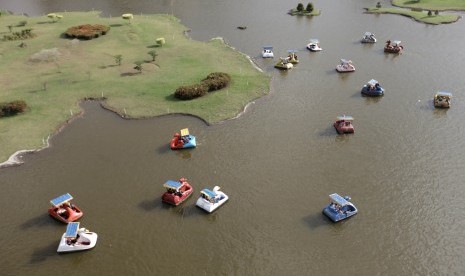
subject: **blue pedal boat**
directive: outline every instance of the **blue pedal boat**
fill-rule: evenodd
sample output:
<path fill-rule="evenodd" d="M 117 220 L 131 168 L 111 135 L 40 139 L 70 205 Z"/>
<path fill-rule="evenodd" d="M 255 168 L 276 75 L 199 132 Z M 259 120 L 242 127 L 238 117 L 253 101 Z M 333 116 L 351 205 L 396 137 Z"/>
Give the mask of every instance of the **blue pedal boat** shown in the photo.
<path fill-rule="evenodd" d="M 332 193 L 334 194 L 329 195 L 330 199 L 330 203 L 323 210 L 323 214 L 330 218 L 333 222 L 337 222 L 348 218 L 354 215 L 358 212 L 357 208 L 350 202 L 351 198 L 348 196 L 343 197 L 336 193 Z"/>
<path fill-rule="evenodd" d="M 380 86 L 379 82 L 373 79 L 369 81 L 364 85 L 361 91 L 362 94 L 366 96 L 375 96 L 373 97 L 379 96 L 383 96 L 384 94 L 384 89 Z"/>

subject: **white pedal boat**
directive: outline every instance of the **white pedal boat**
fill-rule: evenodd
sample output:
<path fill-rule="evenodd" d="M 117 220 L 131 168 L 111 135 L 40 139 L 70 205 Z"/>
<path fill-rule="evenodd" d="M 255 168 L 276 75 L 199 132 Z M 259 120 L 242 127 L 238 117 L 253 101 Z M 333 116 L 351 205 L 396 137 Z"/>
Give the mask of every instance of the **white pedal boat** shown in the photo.
<path fill-rule="evenodd" d="M 322 49 L 319 44 L 320 43 L 318 39 L 310 39 L 309 42 L 309 44 L 307 44 L 307 49 L 313 52 L 317 52 L 322 50 Z"/>
<path fill-rule="evenodd" d="M 198 199 L 196 203 L 197 206 L 201 208 L 210 213 L 212 212 L 222 205 L 227 201 L 229 197 L 224 193 L 221 191 L 219 186 L 214 186 L 213 191 L 208 189 L 204 189 L 201 191 L 201 195 Z"/>
<path fill-rule="evenodd" d="M 85 228 L 79 228 L 79 222 L 69 222 L 66 231 L 61 238 L 60 243 L 58 247 L 57 252 L 61 253 L 78 251 L 87 250 L 95 247 L 97 241 L 98 235 L 95 233 L 90 231 Z"/>
<path fill-rule="evenodd" d="M 273 47 L 271 46 L 264 46 L 262 52 L 262 57 L 265 58 L 274 58 Z"/>

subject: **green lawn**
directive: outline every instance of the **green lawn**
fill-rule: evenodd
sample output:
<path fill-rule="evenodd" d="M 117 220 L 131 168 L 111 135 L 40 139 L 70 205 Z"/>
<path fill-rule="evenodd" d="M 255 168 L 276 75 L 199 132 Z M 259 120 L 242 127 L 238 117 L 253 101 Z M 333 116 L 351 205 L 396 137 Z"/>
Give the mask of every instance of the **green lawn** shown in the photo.
<path fill-rule="evenodd" d="M 8 102 L 14 100 L 25 100 L 30 108 L 26 113 L 12 117 L 0 118 L 0 160 L 5 160 L 16 151 L 22 149 L 34 149 L 43 146 L 43 139 L 53 133 L 74 114 L 78 113 L 80 109 L 77 103 L 85 97 L 107 97 L 106 104 L 116 111 L 129 117 L 147 117 L 170 113 L 188 113 L 201 117 L 212 124 L 236 116 L 252 100 L 268 93 L 269 89 L 270 77 L 255 69 L 245 56 L 231 49 L 220 40 L 201 42 L 188 39 L 183 33 L 186 29 L 175 17 L 168 15 L 149 15 L 135 16 L 131 24 L 120 17 L 103 18 L 96 12 L 61 13 L 63 19 L 54 23 L 47 17 L 27 17 L 2 14 L 0 18 L 0 38 L 10 33 L 8 26 L 13 26 L 13 32 L 30 27 L 38 37 L 22 41 L 0 41 L 0 102 Z M 197 83 L 211 72 L 225 72 L 231 75 L 232 81 L 229 87 L 192 101 L 179 101 L 173 97 L 174 90 L 181 85 Z M 82 24 L 99 24 L 110 25 L 111 29 L 108 34 L 96 39 L 75 43 L 61 36 L 68 27 Z M 60 54 L 54 61 L 32 62 L 31 57 L 45 49 L 53 49 Z M 167 43 L 162 47 L 155 47 L 155 38 L 164 37 Z M 134 61 L 144 61 L 142 73 L 136 73 Z M 155 62 L 151 62 L 150 50 L 156 50 L 158 54 Z M 122 65 L 116 65 L 114 55 L 122 55 Z M 26 27 L 18 27 L 19 21 L 27 21 Z M 17 46 L 23 41 L 28 45 L 23 48 Z"/>
<path fill-rule="evenodd" d="M 413 11 L 408 9 L 392 8 L 367 8 L 367 13 L 393 14 L 397 14 L 410 17 L 417 21 L 429 24 L 435 24 L 452 23 L 457 21 L 461 17 L 456 14 L 444 13 L 440 13 L 437 15 L 433 14 L 429 17 L 427 11 Z"/>
<path fill-rule="evenodd" d="M 463 0 L 407 0 L 391 0 L 392 4 L 396 6 L 410 8 L 422 8 L 428 10 L 440 10 L 438 11 L 447 10 L 465 10 L 465 1 Z"/>

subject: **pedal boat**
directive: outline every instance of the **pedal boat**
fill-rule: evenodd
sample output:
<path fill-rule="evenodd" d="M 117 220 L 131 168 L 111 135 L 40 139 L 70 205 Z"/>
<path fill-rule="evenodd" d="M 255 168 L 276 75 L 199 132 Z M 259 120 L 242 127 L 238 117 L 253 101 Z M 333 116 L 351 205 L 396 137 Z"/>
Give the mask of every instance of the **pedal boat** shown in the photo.
<path fill-rule="evenodd" d="M 337 222 L 348 218 L 354 215 L 358 212 L 357 208 L 350 202 L 351 198 L 348 196 L 343 197 L 336 193 L 332 193 L 334 194 L 329 195 L 330 199 L 330 203 L 323 210 L 323 214 L 330 218 L 333 222 Z"/>
<path fill-rule="evenodd" d="M 172 150 L 191 148 L 197 147 L 196 146 L 196 140 L 195 136 L 189 134 L 189 132 L 188 128 L 184 128 L 186 129 L 181 129 L 181 134 L 177 133 L 175 133 L 172 140 L 171 141 L 170 146 Z"/>
<path fill-rule="evenodd" d="M 274 58 L 273 47 L 271 46 L 264 46 L 262 52 L 262 57 L 265 58 Z"/>
<path fill-rule="evenodd" d="M 287 70 L 293 68 L 293 64 L 290 62 L 289 58 L 284 58 L 280 57 L 280 61 L 273 67 L 283 70 Z"/>
<path fill-rule="evenodd" d="M 387 42 L 386 40 L 386 44 L 384 48 L 384 52 L 389 53 L 401 53 L 404 48 L 404 47 L 400 45 L 401 41 L 397 40 L 391 42 L 391 40 L 388 40 Z"/>
<path fill-rule="evenodd" d="M 288 55 L 287 59 L 288 58 L 290 63 L 295 64 L 299 63 L 299 62 L 298 58 L 296 54 L 297 52 L 297 50 L 288 50 Z"/>
<path fill-rule="evenodd" d="M 365 32 L 365 33 L 361 40 L 361 43 L 376 43 L 377 41 L 377 39 L 376 39 L 374 34 L 370 32 Z"/>
<path fill-rule="evenodd" d="M 353 65 L 351 60 L 341 59 L 341 64 L 340 64 L 336 66 L 336 71 L 340 73 L 353 72 L 355 71 L 355 67 Z"/>
<path fill-rule="evenodd" d="M 306 45 L 307 49 L 313 52 L 317 52 L 322 50 L 322 49 L 319 44 L 319 40 L 317 39 L 310 39 L 309 44 Z"/>
<path fill-rule="evenodd" d="M 80 208 L 70 202 L 74 198 L 68 193 L 65 194 L 60 196 L 50 201 L 52 207 L 48 209 L 48 213 L 54 218 L 62 222 L 67 223 L 72 222 L 79 219 L 83 214 Z"/>
<path fill-rule="evenodd" d="M 185 178 L 182 178 L 178 181 L 168 180 L 164 185 L 167 191 L 162 195 L 162 201 L 168 204 L 174 205 L 176 206 L 182 203 L 193 193 L 193 189 L 191 185 L 189 184 Z"/>
<path fill-rule="evenodd" d="M 338 116 L 336 120 L 333 125 L 336 129 L 339 135 L 340 134 L 347 134 L 354 133 L 354 127 L 352 124 L 352 123 L 354 119 L 352 116 L 348 116 L 344 115 L 342 116 Z"/>
<path fill-rule="evenodd" d="M 95 247 L 97 241 L 98 235 L 95 233 L 90 231 L 85 228 L 79 228 L 79 222 L 70 222 L 67 226 L 66 232 L 63 234 L 58 247 L 57 252 L 62 253 L 80 251 L 87 250 Z"/>
<path fill-rule="evenodd" d="M 367 82 L 368 83 L 364 85 L 361 91 L 362 94 L 366 96 L 370 96 L 374 97 L 379 96 L 383 96 L 384 94 L 384 89 L 380 86 L 379 82 L 373 79 L 371 79 L 371 80 Z"/>
<path fill-rule="evenodd" d="M 224 193 L 221 191 L 219 186 L 214 186 L 213 191 L 208 189 L 202 189 L 201 194 L 196 203 L 196 205 L 209 213 L 213 212 L 214 211 L 222 205 L 228 200 L 228 196 Z"/>
<path fill-rule="evenodd" d="M 451 104 L 452 93 L 442 91 L 438 91 L 434 96 L 434 101 L 433 99 L 434 105 L 435 107 L 442 108 L 450 108 Z"/>

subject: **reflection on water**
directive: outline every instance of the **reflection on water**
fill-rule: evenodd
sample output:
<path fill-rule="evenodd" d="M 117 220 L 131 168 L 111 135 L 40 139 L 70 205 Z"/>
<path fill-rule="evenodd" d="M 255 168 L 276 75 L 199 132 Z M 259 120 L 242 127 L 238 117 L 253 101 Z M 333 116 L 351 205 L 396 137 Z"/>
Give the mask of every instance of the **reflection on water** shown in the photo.
<path fill-rule="evenodd" d="M 462 78 L 463 21 L 445 26 L 428 26 L 394 15 L 364 15 L 362 8 L 374 4 L 370 1 L 318 1 L 313 3 L 324 11 L 316 18 L 291 17 L 285 13 L 290 7 L 287 1 L 186 1 L 39 1 L 21 0 L 4 3 L 7 9 L 41 15 L 50 11 L 101 9 L 107 14 L 173 12 L 191 29 L 192 38 L 203 40 L 220 35 L 239 50 L 255 58 L 260 67 L 273 76 L 271 93 L 250 106 L 247 113 L 237 119 L 209 127 L 198 119 L 185 116 L 171 116 L 142 120 L 124 120 L 92 103 L 84 103 L 85 114 L 51 140 L 52 148 L 24 157 L 25 165 L 1 170 L 0 230 L 2 275 L 49 275 L 54 268 L 70 275 L 99 273 L 106 275 L 232 275 L 288 275 L 305 274 L 324 275 L 344 272 L 349 275 L 434 275 L 465 274 L 462 254 L 465 249 L 463 198 L 465 131 L 460 125 L 463 117 Z M 70 192 L 84 212 L 81 225 L 99 234 L 98 244 L 92 251 L 58 256 L 55 252 L 66 226 L 46 215 L 49 200 L 57 194 Z M 360 212 L 357 216 L 338 224 L 332 223 L 320 213 L 333 192 L 350 195 Z M 187 176 L 195 191 L 191 198 L 178 208 L 162 204 L 163 182 Z M 200 189 L 220 185 L 231 200 L 211 215 L 194 206 Z M 273 69 L 276 60 L 264 60 L 257 57 L 263 45 L 273 44 L 277 56 L 291 49 L 299 49 L 299 64 L 287 72 Z M 187 126 L 197 138 L 200 147 L 186 151 L 170 151 L 169 142 L 173 133 Z M 341 114 L 352 114 L 356 131 L 355 135 L 337 135 L 332 123 Z M 383 98 L 361 97 L 360 88 L 371 78 L 378 79 L 387 90 Z M 435 109 L 430 101 L 437 90 L 453 91 L 452 109 Z M 400 55 L 384 54 L 383 41 L 394 38 L 402 40 L 406 51 Z M 338 74 L 334 69 L 341 58 L 350 58 L 358 70 L 350 74 Z M 319 37 L 324 51 L 312 54 L 304 48 L 310 37 Z M 363 45 L 357 42 L 365 31 L 375 32 L 380 41 L 373 45 Z M 441 51 L 431 45 L 431 41 L 441 41 Z M 247 30 L 237 30 L 238 25 L 247 25 Z"/>

